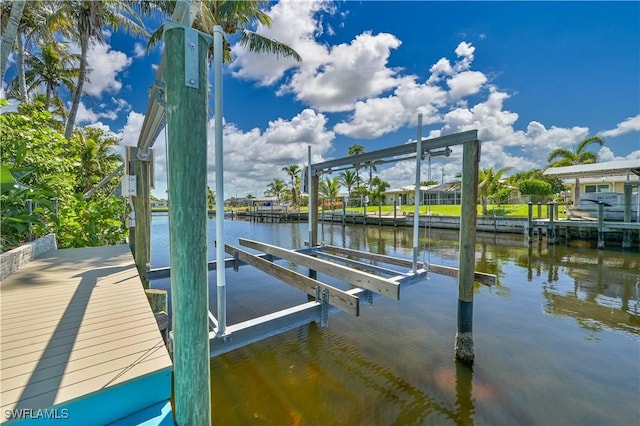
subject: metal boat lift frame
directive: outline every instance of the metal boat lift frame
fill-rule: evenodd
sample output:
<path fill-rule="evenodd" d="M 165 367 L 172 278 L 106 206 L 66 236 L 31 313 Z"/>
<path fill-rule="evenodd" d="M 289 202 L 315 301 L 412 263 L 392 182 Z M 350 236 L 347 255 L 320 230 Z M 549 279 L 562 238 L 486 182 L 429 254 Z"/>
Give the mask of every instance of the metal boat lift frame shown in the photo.
<path fill-rule="evenodd" d="M 373 254 L 349 249 L 317 244 L 318 214 L 314 206 L 318 205 L 318 181 L 320 176 L 337 168 L 376 161 L 383 162 L 415 160 L 419 181 L 419 163 L 428 155 L 450 155 L 450 146 L 467 143 L 478 143 L 476 130 L 464 132 L 402 145 L 362 154 L 309 165 L 308 174 L 310 193 L 309 237 L 310 247 L 292 250 L 246 239 L 239 239 L 239 245 L 262 251 L 264 255 L 255 255 L 218 240 L 218 251 L 220 247 L 234 258 L 225 260 L 225 267 L 237 268 L 242 265 L 251 265 L 305 292 L 315 300 L 232 325 L 220 322 L 220 317 L 226 322 L 226 298 L 218 299 L 218 317 L 209 311 L 210 330 L 209 335 L 210 356 L 213 357 L 315 321 L 321 327 L 328 327 L 328 316 L 341 310 L 359 316 L 360 299 L 372 304 L 373 298 L 383 295 L 399 300 L 400 288 L 414 284 L 425 278 L 428 272 L 458 277 L 458 268 L 424 264 L 417 262 L 417 236 L 414 240 L 413 260 Z M 343 290 L 316 280 L 316 270 L 345 282 L 354 287 L 349 290 Z M 290 260 L 309 269 L 309 277 L 274 263 L 276 259 Z M 496 276 L 473 271 L 473 280 L 488 285 L 495 284 Z M 404 272 L 373 264 L 371 262 L 408 268 Z M 209 263 L 209 269 L 216 269 L 218 277 L 225 268 L 218 268 L 215 261 Z M 419 203 L 416 203 L 416 220 L 419 215 Z M 217 215 L 216 221 L 224 220 L 223 215 Z M 475 236 L 475 227 L 470 231 Z M 220 286 L 217 294 L 220 298 Z"/>

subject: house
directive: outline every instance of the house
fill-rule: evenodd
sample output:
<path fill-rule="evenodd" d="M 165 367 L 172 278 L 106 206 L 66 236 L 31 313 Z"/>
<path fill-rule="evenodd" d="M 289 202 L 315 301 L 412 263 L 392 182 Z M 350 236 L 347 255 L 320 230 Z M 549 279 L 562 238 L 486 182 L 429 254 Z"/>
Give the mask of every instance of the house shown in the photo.
<path fill-rule="evenodd" d="M 627 182 L 637 187 L 640 183 L 640 159 L 634 159 L 630 160 L 626 160 L 587 164 L 562 167 L 552 167 L 545 170 L 544 174 L 549 175 L 555 175 L 563 179 L 565 184 L 570 188 L 574 203 L 578 202 L 580 194 L 596 192 L 613 192 L 622 193 Z"/>
<path fill-rule="evenodd" d="M 153 209 L 164 209 L 168 208 L 168 201 L 163 199 L 151 199 L 150 202 L 150 207 Z"/>
<path fill-rule="evenodd" d="M 425 205 L 449 205 L 460 204 L 461 194 L 460 182 L 451 182 L 438 185 L 420 186 L 421 197 L 420 204 Z M 396 202 L 398 206 L 405 205 L 414 205 L 415 195 L 415 185 L 409 185 L 403 187 L 392 189 L 385 191 L 385 205 L 392 205 Z"/>

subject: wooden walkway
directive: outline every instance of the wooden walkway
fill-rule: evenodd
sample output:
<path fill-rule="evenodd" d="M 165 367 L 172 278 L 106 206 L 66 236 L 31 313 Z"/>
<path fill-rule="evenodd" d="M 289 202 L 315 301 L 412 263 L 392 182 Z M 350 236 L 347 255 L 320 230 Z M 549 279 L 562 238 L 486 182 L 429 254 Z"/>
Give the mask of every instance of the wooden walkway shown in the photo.
<path fill-rule="evenodd" d="M 143 290 L 131 253 L 126 245 L 50 251 L 0 282 L 0 405 L 1 421 L 12 424 L 19 418 L 28 420 L 19 424 L 30 424 L 35 419 L 37 424 L 50 424 L 52 420 L 74 424 L 109 424 L 154 406 L 159 413 L 171 396 L 172 363 Z M 49 422 L 40 422 L 44 417 L 49 417 Z M 155 423 L 167 424 L 166 419 Z"/>

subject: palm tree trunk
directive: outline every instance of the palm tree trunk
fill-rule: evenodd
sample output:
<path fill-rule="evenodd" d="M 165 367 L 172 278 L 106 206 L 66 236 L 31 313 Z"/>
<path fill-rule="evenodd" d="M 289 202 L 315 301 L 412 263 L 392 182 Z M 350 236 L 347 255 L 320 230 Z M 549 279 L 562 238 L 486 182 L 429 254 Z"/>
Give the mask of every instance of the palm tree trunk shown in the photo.
<path fill-rule="evenodd" d="M 20 99 L 23 101 L 28 101 L 28 95 L 26 83 L 25 69 L 25 65 L 24 48 L 23 41 L 20 35 L 17 40 L 18 50 L 17 56 L 19 87 Z"/>
<path fill-rule="evenodd" d="M 67 141 L 70 141 L 74 126 L 79 106 L 83 91 L 84 82 L 86 78 L 87 70 L 87 59 L 89 39 L 89 34 L 83 34 L 81 38 L 81 53 L 78 82 L 73 95 L 73 99 L 71 108 L 67 122 L 64 136 Z"/>
<path fill-rule="evenodd" d="M 574 207 L 577 207 L 579 203 L 580 195 L 580 183 L 579 178 L 576 178 L 575 180 L 574 199 Z"/>
<path fill-rule="evenodd" d="M 15 43 L 18 32 L 19 25 L 22 17 L 26 1 L 22 0 L 14 0 L 11 4 L 11 10 L 7 26 L 2 37 L 2 44 L 0 48 L 0 77 L 3 78 L 5 73 L 9 55 Z"/>

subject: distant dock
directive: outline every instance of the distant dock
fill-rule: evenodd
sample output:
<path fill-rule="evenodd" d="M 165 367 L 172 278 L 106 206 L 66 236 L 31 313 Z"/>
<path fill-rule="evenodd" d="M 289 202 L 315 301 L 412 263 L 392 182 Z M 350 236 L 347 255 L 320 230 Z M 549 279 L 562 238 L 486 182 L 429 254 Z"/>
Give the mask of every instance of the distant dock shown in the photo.
<path fill-rule="evenodd" d="M 21 269 L 4 278 L 0 284 L 0 325 L 1 329 L 0 352 L 0 410 L 2 424 L 37 425 L 48 424 L 173 424 L 170 404 L 172 363 L 145 294 L 129 248 L 125 245 L 61 250 L 50 250 Z"/>

